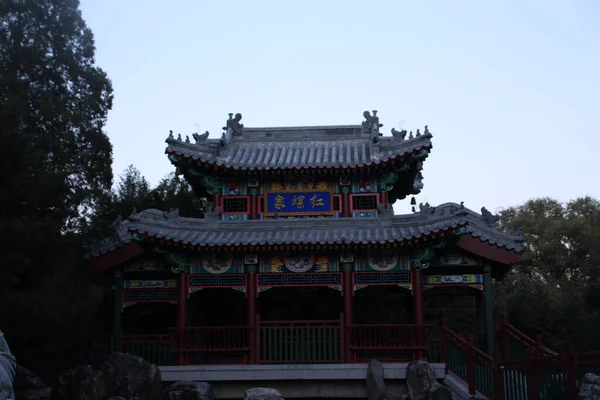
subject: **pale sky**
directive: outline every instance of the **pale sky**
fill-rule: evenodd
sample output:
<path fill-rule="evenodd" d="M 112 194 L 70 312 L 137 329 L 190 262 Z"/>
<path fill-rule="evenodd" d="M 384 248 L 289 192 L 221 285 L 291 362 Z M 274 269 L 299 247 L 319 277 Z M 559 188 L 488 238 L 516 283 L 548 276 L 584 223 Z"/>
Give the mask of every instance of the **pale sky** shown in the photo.
<path fill-rule="evenodd" d="M 564 201 L 588 194 L 600 199 L 600 22 L 600 0 L 358 1 L 321 1 L 81 0 L 84 19 L 95 34 L 98 65 L 106 71 L 114 86 L 114 103 L 106 128 L 114 147 L 115 181 L 128 164 L 134 164 L 152 184 L 174 170 L 164 153 L 169 130 L 185 135 L 208 130 L 211 137 L 219 138 L 229 113 L 241 112 L 246 127 L 361 124 L 363 110 L 378 110 L 384 134 L 400 126 L 413 131 L 427 124 L 433 135 L 433 149 L 424 166 L 424 189 L 416 199 L 434 204 L 464 201 L 466 206 L 477 211 L 484 205 L 491 211 L 525 202 L 528 198 L 548 196 Z M 396 212 L 409 212 L 408 198 L 395 204 Z"/>

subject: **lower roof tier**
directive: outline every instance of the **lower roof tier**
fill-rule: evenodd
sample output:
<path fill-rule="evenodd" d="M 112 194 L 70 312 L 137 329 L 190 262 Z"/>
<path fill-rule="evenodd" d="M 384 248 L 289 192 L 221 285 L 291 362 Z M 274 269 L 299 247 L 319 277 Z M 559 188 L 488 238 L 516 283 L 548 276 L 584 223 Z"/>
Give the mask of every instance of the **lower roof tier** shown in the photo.
<path fill-rule="evenodd" d="M 119 218 L 115 223 L 116 234 L 95 245 L 91 254 L 96 257 L 112 252 L 131 242 L 148 240 L 164 244 L 199 250 L 248 248 L 297 247 L 343 246 L 404 245 L 447 235 L 454 235 L 477 240 L 466 247 L 473 247 L 473 243 L 484 243 L 494 249 L 514 254 L 522 251 L 524 240 L 522 236 L 509 233 L 493 227 L 497 218 L 482 208 L 483 216 L 455 203 L 446 203 L 436 207 L 422 206 L 420 212 L 403 215 L 394 215 L 391 208 L 385 209 L 380 217 L 364 218 L 317 218 L 232 221 L 219 220 L 215 213 L 207 213 L 206 218 L 187 218 L 179 216 L 178 209 L 167 212 L 151 209 L 132 214 L 125 220 Z"/>

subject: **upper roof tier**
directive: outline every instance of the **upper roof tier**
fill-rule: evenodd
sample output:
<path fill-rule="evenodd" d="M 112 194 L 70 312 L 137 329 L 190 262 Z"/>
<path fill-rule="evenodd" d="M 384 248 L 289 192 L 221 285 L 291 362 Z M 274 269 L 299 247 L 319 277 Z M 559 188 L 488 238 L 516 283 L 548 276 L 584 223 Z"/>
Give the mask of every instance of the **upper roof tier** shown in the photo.
<path fill-rule="evenodd" d="M 370 112 L 365 111 L 363 125 L 296 127 L 246 128 L 240 123 L 242 114 L 231 114 L 221 139 L 208 139 L 208 132 L 201 134 L 194 134 L 192 142 L 188 137 L 182 139 L 180 135 L 176 138 L 171 134 L 166 141 L 168 145 L 166 152 L 175 164 L 185 161 L 237 170 L 248 171 L 318 169 L 355 169 L 389 163 L 411 157 L 431 149 L 431 135 L 426 126 L 422 134 L 418 129 L 414 135 L 412 132 L 391 130 L 392 136 L 384 137 L 380 132 L 381 125 L 376 111 Z"/>

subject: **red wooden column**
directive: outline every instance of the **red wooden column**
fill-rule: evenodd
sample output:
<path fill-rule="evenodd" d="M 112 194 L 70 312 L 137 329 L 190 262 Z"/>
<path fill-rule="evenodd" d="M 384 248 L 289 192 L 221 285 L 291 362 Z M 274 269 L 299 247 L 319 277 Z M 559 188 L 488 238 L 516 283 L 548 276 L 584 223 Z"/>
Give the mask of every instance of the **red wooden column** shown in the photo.
<path fill-rule="evenodd" d="M 344 348 L 342 351 L 342 362 L 347 363 L 353 362 L 352 353 L 350 348 L 352 339 L 351 334 L 351 325 L 353 324 L 354 304 L 353 281 L 352 264 L 348 263 L 342 264 L 343 276 L 342 284 L 343 284 L 342 290 L 343 300 L 343 316 L 344 342 L 343 340 Z"/>
<path fill-rule="evenodd" d="M 258 192 L 256 188 L 252 188 L 249 192 L 249 203 L 248 205 L 249 209 L 248 211 L 250 220 L 253 220 L 257 219 L 258 208 L 257 195 Z"/>
<path fill-rule="evenodd" d="M 388 192 L 386 191 L 382 192 L 381 193 L 380 200 L 385 209 L 387 209 L 389 205 L 388 202 Z"/>
<path fill-rule="evenodd" d="M 415 324 L 424 324 L 424 307 L 423 292 L 422 275 L 422 271 L 420 267 L 416 267 L 412 269 L 413 279 L 412 285 L 413 287 L 414 312 Z"/>
<path fill-rule="evenodd" d="M 342 186 L 341 206 L 342 210 L 342 217 L 349 217 L 350 215 L 350 197 L 349 193 L 350 189 L 349 186 Z"/>
<path fill-rule="evenodd" d="M 184 347 L 188 345 L 183 341 L 188 337 L 185 333 L 185 329 L 187 326 L 187 309 L 188 287 L 188 272 L 183 271 L 178 274 L 178 303 L 177 322 L 177 326 L 179 329 L 179 347 Z M 179 353 L 179 365 L 186 365 L 188 354 L 186 353 Z"/>
<path fill-rule="evenodd" d="M 247 265 L 246 287 L 247 305 L 247 324 L 250 330 L 249 337 L 249 354 L 247 362 L 250 364 L 258 364 L 258 357 L 256 345 L 258 336 L 258 327 L 256 323 L 256 318 L 257 310 L 256 304 L 257 294 L 256 267 L 253 265 Z"/>
<path fill-rule="evenodd" d="M 424 305 L 423 292 L 422 275 L 422 271 L 420 267 L 413 267 L 412 274 L 413 300 L 414 314 L 415 324 L 420 325 L 424 324 Z M 424 332 L 420 327 L 417 331 L 417 342 L 420 346 L 426 339 L 422 336 Z M 423 355 L 421 351 L 417 351 L 415 355 L 417 359 L 421 359 Z"/>

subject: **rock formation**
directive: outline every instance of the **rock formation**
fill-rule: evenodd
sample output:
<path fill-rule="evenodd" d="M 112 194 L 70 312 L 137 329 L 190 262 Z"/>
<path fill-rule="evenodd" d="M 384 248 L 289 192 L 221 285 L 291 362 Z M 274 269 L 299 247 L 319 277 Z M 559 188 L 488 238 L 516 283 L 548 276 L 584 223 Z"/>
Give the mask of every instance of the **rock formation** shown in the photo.
<path fill-rule="evenodd" d="M 245 391 L 246 396 L 245 396 L 244 400 L 284 400 L 282 396 L 278 390 L 271 388 L 265 388 L 259 387 L 257 388 L 250 388 Z"/>
<path fill-rule="evenodd" d="M 158 367 L 138 357 L 114 351 L 99 370 L 95 371 L 89 366 L 81 366 L 71 370 L 64 374 L 58 379 L 54 392 L 54 400 L 71 400 L 75 399 L 84 400 L 115 400 L 121 398 L 127 400 L 153 400 L 160 399 L 163 393 L 161 376 Z"/>
<path fill-rule="evenodd" d="M 579 393 L 578 400 L 600 400 L 600 376 L 588 373 L 584 375 Z"/>
<path fill-rule="evenodd" d="M 407 368 L 407 386 L 410 400 L 452 400 L 452 395 L 450 390 L 436 381 L 434 370 L 430 364 L 422 359 L 410 362 Z"/>
<path fill-rule="evenodd" d="M 0 400 L 14 400 L 14 382 L 16 371 L 16 359 L 12 354 L 1 330 L 0 332 Z"/>
<path fill-rule="evenodd" d="M 212 387 L 209 383 L 205 382 L 182 381 L 171 384 L 172 385 L 165 389 L 163 396 L 163 400 L 214 400 L 214 391 Z"/>

